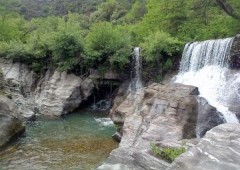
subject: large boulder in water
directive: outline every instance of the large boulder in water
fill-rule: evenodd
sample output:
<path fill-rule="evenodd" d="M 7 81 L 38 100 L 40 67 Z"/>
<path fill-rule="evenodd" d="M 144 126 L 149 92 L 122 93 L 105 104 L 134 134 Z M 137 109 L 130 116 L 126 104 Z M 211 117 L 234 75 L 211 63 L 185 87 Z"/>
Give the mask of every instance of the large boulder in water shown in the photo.
<path fill-rule="evenodd" d="M 239 170 L 240 168 L 240 124 L 223 124 L 214 128 L 206 133 L 205 137 L 201 139 L 197 146 L 194 147 L 176 159 L 173 164 L 168 170 L 226 170 Z"/>
<path fill-rule="evenodd" d="M 24 127 L 22 123 L 22 121 L 17 110 L 16 111 L 16 107 L 14 104 L 11 100 L 4 96 L 0 96 L 0 147 L 4 145 L 11 140 L 11 138 L 24 131 L 25 128 Z"/>

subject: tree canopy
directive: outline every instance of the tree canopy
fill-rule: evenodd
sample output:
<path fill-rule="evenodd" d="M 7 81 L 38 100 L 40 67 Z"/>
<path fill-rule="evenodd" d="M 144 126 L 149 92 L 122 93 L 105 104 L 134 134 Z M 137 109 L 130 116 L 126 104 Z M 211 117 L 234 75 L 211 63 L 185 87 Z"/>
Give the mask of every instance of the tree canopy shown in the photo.
<path fill-rule="evenodd" d="M 122 70 L 130 64 L 131 56 L 131 48 L 135 46 L 139 46 L 143 48 L 144 61 L 150 65 L 158 63 L 162 71 L 170 69 L 174 60 L 181 52 L 185 43 L 191 41 L 228 37 L 236 35 L 240 32 L 240 24 L 239 20 L 240 2 L 239 0 L 160 0 L 124 0 L 120 1 L 114 0 L 60 0 L 56 1 L 46 0 L 0 0 L 0 56 L 29 64 L 35 71 L 39 72 L 45 69 L 51 68 L 70 71 L 76 68 L 86 72 L 89 67 L 97 68 L 102 66 L 117 70 Z"/>

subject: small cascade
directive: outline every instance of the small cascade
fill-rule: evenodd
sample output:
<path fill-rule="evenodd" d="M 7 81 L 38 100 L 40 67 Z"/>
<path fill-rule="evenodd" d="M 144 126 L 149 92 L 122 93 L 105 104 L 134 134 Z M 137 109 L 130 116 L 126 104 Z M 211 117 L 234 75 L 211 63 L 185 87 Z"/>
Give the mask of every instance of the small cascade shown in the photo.
<path fill-rule="evenodd" d="M 105 111 L 109 109 L 110 109 L 111 105 L 111 101 L 109 100 L 101 100 L 96 103 L 94 101 L 94 103 L 91 107 L 92 110 L 96 110 Z"/>
<path fill-rule="evenodd" d="M 139 106 L 144 94 L 143 91 L 142 74 L 141 69 L 142 71 L 141 53 L 140 54 L 141 50 L 140 47 L 135 47 L 133 52 L 134 52 L 133 58 L 134 64 L 134 70 L 132 74 L 131 81 L 131 82 L 128 89 L 128 93 L 129 93 L 127 97 L 128 101 L 130 104 L 131 105 L 135 107 L 135 108 L 133 109 L 138 110 Z"/>
<path fill-rule="evenodd" d="M 129 91 L 135 93 L 142 90 L 143 86 L 142 81 L 142 76 L 141 78 L 142 72 L 141 74 L 142 67 L 141 58 L 140 51 L 141 53 L 140 47 L 135 47 L 134 49 L 134 53 L 133 57 L 134 61 L 134 70 L 132 78 L 132 81 L 129 87 Z"/>
<path fill-rule="evenodd" d="M 175 82 L 198 87 L 200 92 L 200 96 L 206 99 L 210 105 L 214 106 L 223 116 L 227 123 L 239 123 L 235 113 L 234 107 L 239 105 L 240 101 L 240 77 L 239 79 L 240 73 L 229 69 L 229 60 L 231 45 L 232 47 L 233 38 L 226 38 L 228 39 L 211 40 L 200 42 L 189 43 L 186 45 L 184 50 L 179 73 L 176 77 Z"/>

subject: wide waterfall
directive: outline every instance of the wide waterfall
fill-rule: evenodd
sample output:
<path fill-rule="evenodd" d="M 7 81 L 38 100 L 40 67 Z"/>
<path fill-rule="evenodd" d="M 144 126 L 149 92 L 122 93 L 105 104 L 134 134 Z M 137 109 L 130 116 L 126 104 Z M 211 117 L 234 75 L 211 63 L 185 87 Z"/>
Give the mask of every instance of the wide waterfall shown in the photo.
<path fill-rule="evenodd" d="M 195 86 L 199 88 L 200 96 L 206 99 L 210 105 L 214 106 L 223 116 L 226 122 L 231 123 L 239 123 L 239 122 L 235 113 L 237 112 L 235 108 L 239 106 L 240 102 L 240 73 L 236 71 L 229 69 L 229 64 L 230 50 L 233 42 L 233 38 L 226 38 L 228 39 L 211 40 L 200 42 L 188 43 L 185 47 L 181 63 L 180 70 L 176 78 L 175 82 Z"/>

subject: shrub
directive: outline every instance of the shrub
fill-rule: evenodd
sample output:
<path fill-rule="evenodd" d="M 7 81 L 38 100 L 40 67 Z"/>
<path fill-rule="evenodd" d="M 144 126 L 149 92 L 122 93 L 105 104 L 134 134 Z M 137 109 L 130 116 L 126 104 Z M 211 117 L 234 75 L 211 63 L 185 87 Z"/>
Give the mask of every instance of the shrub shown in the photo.
<path fill-rule="evenodd" d="M 177 148 L 169 148 L 171 147 L 165 148 L 160 148 L 153 143 L 150 144 L 151 150 L 152 150 L 154 155 L 157 156 L 158 156 L 165 160 L 169 162 L 173 162 L 175 159 L 176 158 L 180 155 L 186 151 L 187 150 L 183 147 Z"/>
<path fill-rule="evenodd" d="M 118 29 L 113 27 L 111 23 L 103 22 L 95 24 L 91 27 L 89 34 L 86 38 L 86 47 L 85 51 L 87 63 L 93 66 L 100 65 L 98 64 L 103 64 L 106 62 L 110 63 L 113 67 L 122 69 L 123 68 L 125 64 L 129 63 L 129 57 L 131 54 L 131 45 L 129 36 L 122 32 Z"/>

